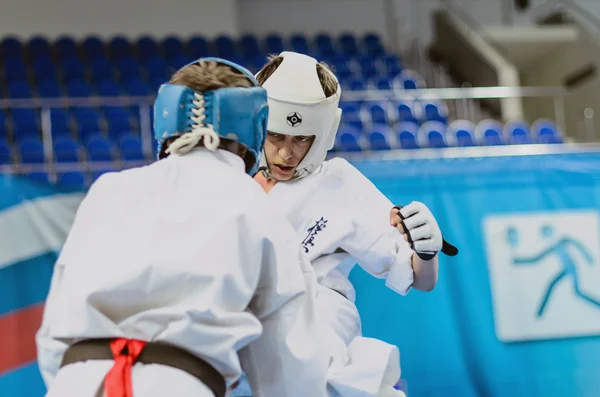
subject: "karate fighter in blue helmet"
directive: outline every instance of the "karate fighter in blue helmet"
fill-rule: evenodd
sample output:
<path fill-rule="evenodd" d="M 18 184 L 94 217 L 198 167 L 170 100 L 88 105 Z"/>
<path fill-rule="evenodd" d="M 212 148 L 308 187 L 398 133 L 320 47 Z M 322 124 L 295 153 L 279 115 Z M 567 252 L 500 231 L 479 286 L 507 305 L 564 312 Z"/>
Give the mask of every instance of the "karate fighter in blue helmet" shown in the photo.
<path fill-rule="evenodd" d="M 372 338 L 362 337 L 361 320 L 355 304 L 355 290 L 348 277 L 356 263 L 375 277 L 385 279 L 387 287 L 404 296 L 412 289 L 431 291 L 437 282 L 439 251 L 455 256 L 457 249 L 446 243 L 434 216 L 424 203 L 412 202 L 404 206 L 395 205 L 352 165 L 341 157 L 325 160 L 328 151 L 333 147 L 342 112 L 339 106 L 341 88 L 335 75 L 326 65 L 307 55 L 291 52 L 284 52 L 269 61 L 256 76 L 258 81 L 267 91 L 269 103 L 268 133 L 261 168 L 254 178 L 267 193 L 272 209 L 283 214 L 296 231 L 315 270 L 319 284 L 318 306 L 323 318 L 334 332 L 328 334 L 328 349 L 333 358 L 328 379 L 331 388 L 344 397 L 383 397 L 404 396 L 403 392 L 393 388 L 400 377 L 399 352 L 397 347 Z M 242 385 L 233 392 L 237 396 L 249 396 L 251 391 Z"/>
<path fill-rule="evenodd" d="M 160 88 L 155 105 L 155 131 L 160 160 L 151 165 L 103 175 L 93 185 L 83 201 L 55 267 L 41 327 L 37 335 L 39 366 L 50 397 L 134 396 L 225 397 L 244 370 L 257 396 L 278 397 L 326 396 L 326 374 L 330 357 L 320 340 L 323 333 L 317 320 L 315 274 L 301 251 L 300 243 L 289 223 L 271 216 L 265 193 L 251 177 L 256 172 L 264 144 L 268 112 L 266 92 L 246 69 L 222 59 L 204 58 L 185 66 Z"/>

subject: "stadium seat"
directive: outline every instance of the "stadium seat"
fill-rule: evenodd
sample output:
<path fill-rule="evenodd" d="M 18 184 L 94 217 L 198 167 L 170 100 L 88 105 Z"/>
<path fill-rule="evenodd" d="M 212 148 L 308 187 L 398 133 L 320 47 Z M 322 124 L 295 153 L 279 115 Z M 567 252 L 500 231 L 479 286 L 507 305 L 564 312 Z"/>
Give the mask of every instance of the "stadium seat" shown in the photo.
<path fill-rule="evenodd" d="M 64 81 L 68 83 L 69 82 L 77 80 L 85 80 L 85 68 L 82 62 L 77 58 L 73 56 L 63 59 L 61 63 L 62 75 Z"/>
<path fill-rule="evenodd" d="M 71 171 L 69 172 L 59 173 L 57 183 L 63 186 L 75 189 L 83 189 L 87 186 L 86 176 L 83 172 L 75 171 Z"/>
<path fill-rule="evenodd" d="M 99 96 L 108 97 L 115 96 L 119 96 L 121 93 L 121 87 L 117 83 L 112 80 L 103 80 L 97 84 L 97 88 L 96 90 Z"/>
<path fill-rule="evenodd" d="M 374 81 L 374 85 L 375 89 L 380 90 L 392 90 L 392 84 L 388 78 L 386 77 L 383 77 L 379 78 L 375 78 Z"/>
<path fill-rule="evenodd" d="M 7 132 L 6 115 L 4 110 L 2 109 L 0 109 L 0 140 L 1 140 L 7 136 Z"/>
<path fill-rule="evenodd" d="M 470 121 L 466 120 L 457 120 L 450 123 L 446 131 L 446 139 L 449 146 L 464 147 L 476 146 L 475 135 L 475 124 Z"/>
<path fill-rule="evenodd" d="M 38 95 L 43 98 L 56 98 L 62 96 L 59 85 L 54 81 L 43 81 L 38 86 Z"/>
<path fill-rule="evenodd" d="M 143 160 L 144 156 L 142 150 L 142 144 L 140 139 L 137 135 L 129 134 L 122 137 L 119 141 L 119 148 L 121 152 L 122 156 L 124 160 Z"/>
<path fill-rule="evenodd" d="M 378 35 L 371 33 L 364 35 L 362 42 L 363 47 L 366 49 L 366 53 L 371 56 L 376 58 L 380 57 L 384 55 L 385 51 L 384 47 Z"/>
<path fill-rule="evenodd" d="M 93 109 L 84 107 L 74 108 L 72 114 L 73 114 L 77 124 L 78 135 L 80 139 L 84 139 L 92 134 L 97 132 L 101 130 L 100 118 L 97 112 Z"/>
<path fill-rule="evenodd" d="M 23 80 L 27 80 L 27 66 L 23 60 L 19 58 L 9 58 L 4 61 L 4 71 L 5 77 L 7 81 Z"/>
<path fill-rule="evenodd" d="M 154 56 L 154 57 L 147 59 L 145 63 L 146 68 L 148 75 L 148 80 L 158 80 L 167 81 L 168 77 L 167 69 L 167 65 L 166 61 L 162 58 Z"/>
<path fill-rule="evenodd" d="M 293 51 L 305 54 L 310 54 L 310 45 L 308 40 L 304 34 L 297 33 L 291 36 L 290 39 L 290 47 Z"/>
<path fill-rule="evenodd" d="M 536 142 L 542 144 L 554 144 L 563 143 L 563 139 L 562 134 L 553 121 L 546 119 L 540 119 L 535 121 L 532 125 L 532 134 L 535 138 Z"/>
<path fill-rule="evenodd" d="M 379 151 L 384 150 L 391 150 L 391 145 L 390 138 L 392 135 L 390 131 L 388 126 L 384 124 L 377 124 L 372 126 L 371 130 L 368 134 L 368 138 L 371 150 Z"/>
<path fill-rule="evenodd" d="M 340 126 L 340 131 L 337 139 L 338 143 L 336 146 L 337 151 L 344 152 L 358 152 L 362 151 L 360 143 L 360 135 L 358 130 L 348 126 Z"/>
<path fill-rule="evenodd" d="M 37 183 L 49 183 L 49 177 L 48 173 L 44 172 L 31 172 L 24 175 L 30 180 Z"/>
<path fill-rule="evenodd" d="M 175 71 L 180 69 L 195 60 L 183 54 L 169 59 L 168 63 L 168 67 Z"/>
<path fill-rule="evenodd" d="M 388 124 L 387 107 L 387 103 L 371 103 L 366 105 L 367 112 L 369 113 L 372 123 L 384 124 Z"/>
<path fill-rule="evenodd" d="M 23 48 L 21 41 L 16 37 L 8 36 L 3 39 L 0 43 L 0 54 L 5 58 L 22 57 Z"/>
<path fill-rule="evenodd" d="M 38 139 L 30 138 L 28 139 L 23 139 L 19 146 L 19 151 L 21 162 L 26 164 L 37 163 L 44 163 L 44 152 L 42 142 Z"/>
<path fill-rule="evenodd" d="M 119 77 L 121 82 L 135 78 L 140 78 L 140 65 L 138 61 L 129 56 L 124 56 L 116 62 L 118 73 L 119 71 Z"/>
<path fill-rule="evenodd" d="M 204 37 L 200 36 L 193 36 L 187 43 L 187 47 L 188 53 L 192 58 L 197 59 L 203 57 L 209 56 L 208 42 Z"/>
<path fill-rule="evenodd" d="M 99 135 L 97 135 L 88 139 L 85 145 L 88 152 L 88 159 L 91 161 L 113 161 L 113 151 L 112 146 L 110 141 L 104 137 Z"/>
<path fill-rule="evenodd" d="M 339 36 L 338 42 L 338 48 L 340 48 L 342 53 L 350 57 L 355 57 L 359 52 L 358 47 L 355 36 L 351 33 L 344 33 Z"/>
<path fill-rule="evenodd" d="M 28 108 L 15 108 L 11 110 L 11 114 L 13 123 L 13 133 L 15 138 L 19 140 L 26 137 L 38 137 L 39 135 L 38 113 L 32 109 Z"/>
<path fill-rule="evenodd" d="M 71 128 L 70 129 L 69 117 L 66 111 L 62 109 L 58 108 L 52 108 L 50 111 L 51 129 L 53 136 L 62 135 L 70 132 Z"/>
<path fill-rule="evenodd" d="M 84 39 L 81 46 L 84 57 L 88 59 L 92 59 L 96 57 L 105 57 L 105 46 L 103 41 L 99 37 L 91 36 Z"/>
<path fill-rule="evenodd" d="M 235 44 L 232 38 L 226 35 L 220 35 L 215 38 L 214 43 L 216 54 L 219 57 L 223 58 L 228 59 L 235 56 Z"/>
<path fill-rule="evenodd" d="M 248 59 L 252 59 L 260 56 L 261 52 L 258 40 L 257 40 L 256 36 L 249 34 L 242 36 L 239 41 L 240 52 L 244 58 Z"/>
<path fill-rule="evenodd" d="M 449 112 L 446 103 L 443 101 L 431 99 L 420 99 L 419 102 L 420 107 L 422 110 L 422 122 L 431 121 L 435 121 L 440 122 L 446 124 L 448 121 Z"/>
<path fill-rule="evenodd" d="M 122 36 L 116 36 L 111 39 L 108 44 L 109 52 L 110 56 L 114 61 L 121 58 L 127 56 L 132 53 L 132 49 L 131 45 L 126 37 Z"/>
<path fill-rule="evenodd" d="M 13 81 L 8 84 L 8 96 L 15 99 L 22 98 L 32 98 L 32 93 L 29 84 L 25 81 Z"/>
<path fill-rule="evenodd" d="M 12 155 L 12 151 L 10 145 L 3 139 L 5 138 L 0 137 L 0 164 L 10 164 L 13 162 Z"/>
<path fill-rule="evenodd" d="M 423 89 L 427 87 L 424 80 L 417 72 L 410 70 L 403 70 L 399 75 L 394 78 L 394 88 L 406 90 Z"/>
<path fill-rule="evenodd" d="M 71 57 L 77 57 L 77 46 L 76 42 L 73 38 L 66 36 L 62 36 L 55 41 L 54 47 L 57 54 L 59 58 L 64 59 Z"/>
<path fill-rule="evenodd" d="M 117 136 L 132 129 L 131 120 L 131 113 L 127 109 L 120 107 L 110 107 L 105 110 L 109 133 L 112 136 Z"/>
<path fill-rule="evenodd" d="M 332 57 L 336 53 L 332 38 L 329 34 L 325 33 L 320 33 L 315 36 L 314 41 L 314 46 L 318 53 L 322 56 L 327 58 Z"/>
<path fill-rule="evenodd" d="M 363 130 L 363 115 L 360 107 L 358 103 L 350 102 L 345 102 L 340 105 L 342 109 L 342 123 L 355 128 L 359 130 Z"/>
<path fill-rule="evenodd" d="M 406 122 L 419 123 L 422 114 L 420 106 L 417 102 L 405 100 L 396 102 L 395 109 L 396 110 L 394 119 L 400 122 Z"/>
<path fill-rule="evenodd" d="M 533 143 L 530 133 L 529 126 L 525 122 L 521 121 L 510 121 L 504 125 L 503 134 L 508 143 L 513 144 L 529 144 Z"/>
<path fill-rule="evenodd" d="M 71 162 L 79 162 L 78 144 L 71 138 L 65 137 L 55 139 L 53 147 L 54 151 L 55 161 L 60 163 Z"/>
<path fill-rule="evenodd" d="M 91 96 L 91 89 L 89 85 L 84 81 L 79 79 L 71 81 L 67 84 L 67 92 L 68 96 L 75 97 L 86 97 Z"/>
<path fill-rule="evenodd" d="M 42 57 L 48 58 L 51 57 L 51 47 L 49 42 L 47 38 L 43 36 L 35 36 L 30 39 L 27 45 L 29 55 L 32 59 L 36 59 Z"/>
<path fill-rule="evenodd" d="M 418 134 L 419 144 L 421 147 L 438 148 L 443 148 L 448 146 L 446 140 L 446 127 L 443 123 L 435 121 L 428 121 L 423 124 L 420 128 Z"/>
<path fill-rule="evenodd" d="M 383 62 L 385 67 L 386 75 L 390 78 L 394 78 L 402 73 L 402 65 L 399 59 L 394 55 L 388 55 L 384 57 Z"/>
<path fill-rule="evenodd" d="M 503 126 L 500 122 L 493 120 L 487 119 L 479 122 L 476 128 L 475 133 L 476 138 L 479 145 L 484 146 L 489 146 L 504 145 L 505 141 L 503 135 Z"/>
<path fill-rule="evenodd" d="M 33 60 L 32 64 L 34 73 L 38 82 L 47 81 L 54 81 L 56 78 L 56 70 L 55 63 L 48 57 L 43 56 Z"/>
<path fill-rule="evenodd" d="M 362 56 L 356 59 L 359 64 L 363 79 L 370 79 L 376 77 L 379 73 L 375 64 L 374 59 L 368 56 Z"/>
<path fill-rule="evenodd" d="M 395 126 L 397 140 L 399 145 L 402 149 L 415 149 L 419 148 L 418 138 L 419 132 L 419 127 L 416 123 L 410 122 L 400 122 Z"/>
<path fill-rule="evenodd" d="M 352 91 L 364 91 L 367 89 L 365 83 L 362 79 L 354 79 L 349 81 L 348 86 L 349 90 Z"/>
<path fill-rule="evenodd" d="M 132 96 L 145 96 L 149 95 L 149 89 L 147 84 L 140 79 L 134 79 L 125 83 L 125 88 L 128 94 Z"/>
<path fill-rule="evenodd" d="M 138 39 L 135 46 L 138 58 L 143 61 L 144 60 L 154 56 L 159 53 L 159 46 L 153 38 L 149 36 L 143 36 Z"/>
<path fill-rule="evenodd" d="M 161 46 L 164 54 L 167 59 L 170 59 L 181 56 L 185 53 L 183 44 L 180 38 L 173 36 L 168 36 L 162 41 Z"/>
<path fill-rule="evenodd" d="M 92 77 L 94 81 L 100 81 L 114 77 L 113 76 L 113 65 L 108 59 L 101 55 L 99 55 L 92 58 L 90 62 L 90 66 Z"/>

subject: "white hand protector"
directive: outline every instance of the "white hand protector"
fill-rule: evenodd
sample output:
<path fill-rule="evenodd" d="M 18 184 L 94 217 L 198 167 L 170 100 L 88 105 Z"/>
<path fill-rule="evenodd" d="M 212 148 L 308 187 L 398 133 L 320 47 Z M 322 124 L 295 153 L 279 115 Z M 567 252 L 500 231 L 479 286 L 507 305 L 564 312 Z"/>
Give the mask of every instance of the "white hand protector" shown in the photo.
<path fill-rule="evenodd" d="M 414 251 L 425 255 L 418 255 L 423 259 L 430 259 L 443 248 L 443 240 L 441 231 L 434 216 L 424 203 L 414 201 L 404 207 L 396 206 L 399 210 L 398 215 L 401 219 L 401 224 L 408 241 Z"/>

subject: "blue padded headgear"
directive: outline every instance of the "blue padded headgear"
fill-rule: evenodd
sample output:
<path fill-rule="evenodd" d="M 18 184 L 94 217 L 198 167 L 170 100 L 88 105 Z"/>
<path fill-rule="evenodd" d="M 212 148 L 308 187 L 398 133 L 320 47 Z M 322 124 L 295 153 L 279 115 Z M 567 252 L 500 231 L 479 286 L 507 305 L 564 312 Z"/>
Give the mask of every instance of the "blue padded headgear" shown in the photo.
<path fill-rule="evenodd" d="M 214 61 L 229 66 L 245 75 L 256 86 L 251 88 L 235 87 L 199 92 L 182 85 L 164 84 L 160 87 L 154 106 L 154 136 L 158 143 L 159 154 L 163 144 L 168 138 L 180 136 L 199 127 L 210 127 L 221 137 L 236 141 L 245 146 L 255 159 L 253 166 L 246 170 L 251 175 L 257 171 L 265 140 L 268 115 L 267 95 L 265 89 L 260 86 L 250 71 L 232 62 L 218 58 L 201 58 L 184 67 L 204 61 Z M 202 110 L 205 117 L 201 125 L 192 119 L 196 116 L 191 109 Z M 204 99 L 204 107 L 199 107 L 198 94 Z"/>

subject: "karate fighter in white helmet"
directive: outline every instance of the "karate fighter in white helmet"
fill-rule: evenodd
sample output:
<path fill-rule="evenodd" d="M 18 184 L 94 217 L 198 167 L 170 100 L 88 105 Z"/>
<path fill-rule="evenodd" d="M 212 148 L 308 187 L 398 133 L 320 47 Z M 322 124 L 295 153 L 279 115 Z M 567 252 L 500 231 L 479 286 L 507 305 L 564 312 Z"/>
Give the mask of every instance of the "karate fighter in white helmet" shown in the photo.
<path fill-rule="evenodd" d="M 320 285 L 318 300 L 319 309 L 341 343 L 332 340 L 328 345 L 334 360 L 328 379 L 331 387 L 342 397 L 401 396 L 405 394 L 393 388 L 400 378 L 399 353 L 397 347 L 377 340 L 361 337 L 361 321 L 355 305 L 355 290 L 347 277 L 356 263 L 376 278 L 386 278 L 386 286 L 404 296 L 412 288 L 430 292 L 437 282 L 438 270 L 437 254 L 444 246 L 451 255 L 455 248 L 444 242 L 435 218 L 423 203 L 413 202 L 403 207 L 395 206 L 368 180 L 344 159 L 338 158 L 324 161 L 328 150 L 332 148 L 342 113 L 338 107 L 341 91 L 336 77 L 326 66 L 303 54 L 283 52 L 268 63 L 257 75 L 257 80 L 267 90 L 270 109 L 262 168 L 255 178 L 268 194 L 271 206 L 284 214 L 302 240 L 302 247 L 314 266 Z M 244 395 L 236 390 L 235 395 Z"/>
<path fill-rule="evenodd" d="M 41 326 L 37 336 L 39 366 L 50 397 L 146 397 L 161 396 L 193 397 L 226 396 L 244 369 L 257 396 L 284 397 L 326 396 L 329 356 L 319 338 L 323 333 L 317 320 L 315 275 L 305 258 L 295 233 L 286 221 L 272 216 L 264 192 L 248 174 L 255 174 L 264 143 L 268 111 L 266 93 L 247 70 L 224 60 L 205 57 L 181 69 L 160 89 L 155 105 L 155 132 L 162 159 L 149 166 L 104 175 L 94 184 L 81 204 L 69 235 L 56 264 Z"/>

